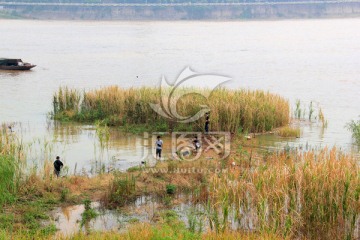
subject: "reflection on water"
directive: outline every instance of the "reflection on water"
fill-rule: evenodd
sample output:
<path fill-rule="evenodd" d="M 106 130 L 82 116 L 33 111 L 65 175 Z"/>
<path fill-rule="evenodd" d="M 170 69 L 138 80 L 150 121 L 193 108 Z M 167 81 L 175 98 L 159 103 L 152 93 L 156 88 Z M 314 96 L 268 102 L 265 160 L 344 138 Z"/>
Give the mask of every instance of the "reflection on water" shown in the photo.
<path fill-rule="evenodd" d="M 89 221 L 85 226 L 81 227 L 81 215 L 84 211 L 84 205 L 77 205 L 59 208 L 54 210 L 52 214 L 58 233 L 62 235 L 70 235 L 80 231 L 86 232 L 88 228 L 94 231 L 111 230 L 120 231 L 125 229 L 130 224 L 136 222 L 143 222 L 154 223 L 159 220 L 161 211 L 173 210 L 181 220 L 189 227 L 189 218 L 195 218 L 202 223 L 201 231 L 205 231 L 210 230 L 209 222 L 204 219 L 204 215 L 206 211 L 206 206 L 198 203 L 194 204 L 191 202 L 189 196 L 180 195 L 173 199 L 174 203 L 172 206 L 166 206 L 163 204 L 161 199 L 148 196 L 142 196 L 136 199 L 134 203 L 117 210 L 113 210 L 103 209 L 99 202 L 93 202 L 92 206 L 99 215 L 95 218 Z M 241 229 L 253 230 L 254 228 L 252 211 L 240 209 L 240 214 L 242 217 L 240 221 L 230 216 L 235 216 L 235 214 L 229 214 L 229 220 L 232 230 Z"/>
<path fill-rule="evenodd" d="M 180 219 L 187 223 L 187 215 L 191 207 L 191 203 L 182 203 L 170 208 L 165 208 L 163 204 L 154 198 L 147 196 L 141 196 L 132 204 L 118 210 L 108 210 L 102 208 L 99 202 L 93 202 L 92 207 L 98 213 L 97 217 L 89 221 L 85 226 L 81 227 L 81 221 L 82 217 L 81 215 L 84 211 L 84 205 L 78 205 L 63 207 L 56 209 L 52 212 L 53 219 L 59 234 L 64 235 L 70 235 L 80 231 L 86 232 L 88 228 L 92 231 L 111 230 L 123 230 L 130 224 L 136 222 L 147 222 L 151 223 L 157 221 L 159 217 L 159 210 L 172 209 L 178 214 Z"/>
<path fill-rule="evenodd" d="M 217 209 L 210 208 L 205 204 L 198 203 L 194 204 L 191 200 L 191 196 L 179 195 L 174 198 L 171 206 L 164 205 L 163 199 L 146 196 L 142 196 L 136 199 L 134 203 L 116 210 L 103 209 L 99 202 L 94 202 L 90 205 L 98 214 L 97 218 L 92 219 L 83 226 L 81 226 L 81 215 L 84 211 L 84 205 L 76 205 L 55 209 L 52 213 L 55 225 L 58 230 L 58 235 L 67 236 L 71 235 L 80 231 L 86 232 L 91 231 L 124 231 L 131 223 L 139 222 L 156 223 L 160 218 L 162 213 L 166 213 L 170 210 L 174 212 L 185 224 L 188 229 L 191 223 L 195 231 L 204 232 L 212 230 L 210 224 L 211 215 L 217 210 L 217 215 L 221 220 L 225 215 L 221 207 Z M 230 206 L 224 220 L 232 230 L 243 230 L 252 231 L 256 230 L 258 218 L 256 209 L 242 206 L 238 209 L 234 206 Z M 358 236 L 360 225 L 360 216 L 355 221 L 357 227 L 354 230 L 354 236 Z"/>
<path fill-rule="evenodd" d="M 123 171 L 132 166 L 140 165 L 143 157 L 144 145 L 142 136 L 131 134 L 127 134 L 115 129 L 110 129 L 110 141 L 106 144 L 100 144 L 95 128 L 91 126 L 84 126 L 77 124 L 65 124 L 55 123 L 53 128 L 50 127 L 49 136 L 53 136 L 53 143 L 60 146 L 65 145 L 67 150 L 63 152 L 63 158 L 66 164 L 71 170 L 71 172 L 76 171 L 85 172 L 93 174 L 99 171 L 111 171 L 115 169 Z"/>
<path fill-rule="evenodd" d="M 45 162 L 51 162 L 55 160 L 55 156 L 59 156 L 67 168 L 68 174 L 76 174 L 80 173 L 93 174 L 97 172 L 101 168 L 105 167 L 108 172 L 110 166 L 119 170 L 125 170 L 130 167 L 140 164 L 143 154 L 144 149 L 143 138 L 140 136 L 129 134 L 122 134 L 115 130 L 111 130 L 111 140 L 105 148 L 100 146 L 94 127 L 90 126 L 84 126 L 77 124 L 62 124 L 56 123 L 52 125 L 52 121 L 48 126 L 48 130 L 44 132 L 43 137 L 33 137 L 37 129 L 30 125 L 26 125 L 21 123 L 12 123 L 12 133 L 25 148 L 27 161 L 29 168 L 34 167 L 38 168 L 43 166 Z"/>
<path fill-rule="evenodd" d="M 27 126 L 21 123 L 12 123 L 13 134 L 17 134 L 27 142 L 27 161 L 30 166 L 34 166 L 40 168 L 48 161 L 50 165 L 58 154 L 66 166 L 62 171 L 62 175 L 77 174 L 93 175 L 102 172 L 111 172 L 115 170 L 124 171 L 133 166 L 142 166 L 144 161 L 148 167 L 156 165 L 155 152 L 155 144 L 157 133 L 151 134 L 140 135 L 125 133 L 115 128 L 110 128 L 110 138 L 108 143 L 101 145 L 94 126 L 71 123 L 62 123 L 49 121 L 47 131 L 44 138 L 31 138 L 33 129 L 28 124 Z M 258 135 L 250 141 L 245 143 L 245 147 L 251 147 L 265 152 L 289 149 L 300 151 L 318 150 L 326 146 L 319 142 L 314 144 L 310 139 L 314 139 L 323 134 L 322 132 L 326 130 L 319 124 L 315 122 L 303 121 L 294 121 L 293 126 L 301 129 L 301 138 L 286 138 L 277 136 L 276 133 Z M 170 134 L 166 134 L 162 136 L 164 142 L 162 160 L 172 158 L 172 140 Z M 352 150 L 355 154 L 359 156 L 358 149 L 355 145 Z M 339 150 L 349 151 L 350 150 L 339 146 Z"/>
<path fill-rule="evenodd" d="M 63 142 L 66 144 L 77 142 L 79 142 L 79 136 L 83 133 L 83 129 L 87 129 L 86 126 L 82 127 L 78 125 L 70 124 L 62 124 L 58 122 L 54 121 L 52 126 L 48 126 L 50 132 L 51 131 L 52 131 L 53 139 L 54 141 L 59 142 Z M 91 127 L 90 130 L 92 130 Z"/>
<path fill-rule="evenodd" d="M 149 137 L 133 134 L 123 132 L 115 128 L 110 128 L 110 140 L 106 143 L 101 145 L 94 126 L 74 123 L 62 123 L 50 121 L 47 124 L 47 130 L 44 134 L 44 138 L 32 138 L 34 129 L 29 125 L 25 125 L 21 123 L 12 123 L 12 133 L 18 137 L 19 141 L 23 141 L 27 149 L 26 154 L 29 169 L 33 167 L 38 168 L 42 168 L 46 162 L 52 163 L 57 155 L 60 157 L 65 166 L 60 175 L 79 174 L 92 175 L 101 172 L 110 172 L 115 170 L 124 171 L 130 167 L 142 165 L 142 162 L 146 162 L 147 166 L 152 166 L 156 164 L 154 143 L 156 135 L 149 135 Z M 164 144 L 163 159 L 168 159 L 171 154 L 171 140 L 169 136 L 163 136 Z"/>
<path fill-rule="evenodd" d="M 289 148 L 299 151 L 308 151 L 313 150 L 317 151 L 325 147 L 331 148 L 335 146 L 329 146 L 323 142 L 324 134 L 327 130 L 322 124 L 316 121 L 300 120 L 293 120 L 291 126 L 296 128 L 300 128 L 301 132 L 301 138 L 289 137 L 281 137 L 275 134 L 268 134 L 260 135 L 256 137 L 256 146 L 252 146 L 254 147 L 261 146 L 269 150 L 281 150 Z M 354 144 L 349 147 L 345 147 L 341 145 L 334 145 L 341 151 L 350 152 L 356 156 L 360 157 L 360 148 Z"/>
<path fill-rule="evenodd" d="M 123 229 L 130 224 L 138 221 L 145 222 L 151 222 L 154 218 L 154 216 L 161 204 L 157 204 L 152 198 L 145 196 L 137 198 L 134 204 L 120 210 L 108 210 L 101 207 L 99 202 L 93 202 L 91 206 L 98 213 L 97 217 L 91 220 L 82 227 L 81 226 L 82 213 L 84 212 L 84 205 L 77 205 L 58 208 L 53 211 L 52 214 L 55 224 L 58 230 L 58 234 L 65 235 L 70 235 L 79 231 L 87 231 L 88 228 L 92 231 L 111 230 L 118 230 Z"/>
<path fill-rule="evenodd" d="M 112 212 L 106 213 L 106 211 L 102 211 L 96 219 L 94 219 L 81 228 L 82 213 L 84 212 L 84 205 L 76 205 L 74 206 L 62 207 L 55 210 L 53 214 L 54 219 L 56 227 L 59 231 L 58 233 L 62 235 L 70 235 L 75 233 L 79 231 L 86 231 L 86 229 L 99 230 L 97 231 L 104 230 L 118 230 L 118 220 L 116 214 L 112 214 Z M 99 209 L 99 203 L 97 202 L 92 203 L 92 208 Z"/>

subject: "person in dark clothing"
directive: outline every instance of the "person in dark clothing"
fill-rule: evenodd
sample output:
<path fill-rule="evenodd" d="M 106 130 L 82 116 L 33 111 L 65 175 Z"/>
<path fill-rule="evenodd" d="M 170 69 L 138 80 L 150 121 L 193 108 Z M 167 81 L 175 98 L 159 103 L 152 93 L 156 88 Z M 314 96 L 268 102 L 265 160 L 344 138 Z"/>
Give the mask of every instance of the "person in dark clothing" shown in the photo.
<path fill-rule="evenodd" d="M 59 177 L 61 168 L 63 167 L 63 163 L 60 161 L 60 157 L 58 156 L 57 156 L 55 161 L 54 164 L 54 172 L 57 177 Z"/>
<path fill-rule="evenodd" d="M 208 111 L 205 116 L 206 116 L 205 127 L 205 132 L 207 135 L 209 131 L 209 127 L 210 119 L 209 121 L 210 114 Z"/>
<path fill-rule="evenodd" d="M 201 146 L 200 143 L 200 141 L 199 141 L 197 136 L 195 136 L 195 140 L 194 138 L 193 142 L 195 149 L 196 153 Z"/>

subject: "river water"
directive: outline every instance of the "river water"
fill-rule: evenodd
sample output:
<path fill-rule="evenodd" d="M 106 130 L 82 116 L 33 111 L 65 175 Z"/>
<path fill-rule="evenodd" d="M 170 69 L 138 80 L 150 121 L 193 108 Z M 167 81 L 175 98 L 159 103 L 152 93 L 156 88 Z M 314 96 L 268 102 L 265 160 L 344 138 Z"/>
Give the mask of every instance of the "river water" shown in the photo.
<path fill-rule="evenodd" d="M 308 144 L 314 146 L 337 146 L 347 150 L 353 149 L 353 142 L 350 132 L 343 127 L 352 119 L 359 119 L 360 111 L 360 19 L 324 19 L 313 20 L 255 21 L 233 22 L 106 22 L 76 21 L 0 20 L 0 57 L 19 58 L 38 65 L 33 70 L 24 72 L 0 71 L 0 122 L 13 123 L 18 134 L 34 145 L 41 140 L 53 144 L 50 156 L 61 155 L 72 171 L 75 167 L 79 169 L 102 158 L 113 159 L 119 162 L 119 168 L 138 164 L 141 158 L 144 144 L 141 136 L 116 133 L 112 133 L 110 146 L 105 155 L 100 153 L 93 127 L 73 124 L 59 125 L 47 120 L 47 113 L 51 111 L 52 94 L 62 85 L 82 89 L 92 89 L 110 85 L 118 85 L 122 87 L 158 86 L 163 74 L 170 82 L 174 82 L 179 73 L 187 66 L 200 73 L 214 73 L 228 76 L 233 79 L 224 85 L 229 88 L 239 88 L 260 89 L 280 94 L 289 100 L 293 111 L 297 99 L 301 99 L 301 107 L 307 110 L 311 100 L 316 109 L 321 107 L 329 126 L 323 130 L 317 123 L 302 122 L 302 138 L 287 140 L 270 137 L 262 140 L 272 145 L 282 142 L 289 142 L 293 144 Z"/>

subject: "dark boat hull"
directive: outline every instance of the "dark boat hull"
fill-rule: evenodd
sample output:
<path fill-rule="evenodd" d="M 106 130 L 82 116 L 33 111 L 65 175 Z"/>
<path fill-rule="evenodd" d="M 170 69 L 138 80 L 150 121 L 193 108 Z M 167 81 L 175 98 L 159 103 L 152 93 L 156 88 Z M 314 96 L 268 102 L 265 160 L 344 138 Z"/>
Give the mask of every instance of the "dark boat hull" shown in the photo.
<path fill-rule="evenodd" d="M 15 66 L 1 66 L 0 64 L 0 70 L 30 70 L 30 69 L 35 67 L 37 65 L 31 65 Z"/>

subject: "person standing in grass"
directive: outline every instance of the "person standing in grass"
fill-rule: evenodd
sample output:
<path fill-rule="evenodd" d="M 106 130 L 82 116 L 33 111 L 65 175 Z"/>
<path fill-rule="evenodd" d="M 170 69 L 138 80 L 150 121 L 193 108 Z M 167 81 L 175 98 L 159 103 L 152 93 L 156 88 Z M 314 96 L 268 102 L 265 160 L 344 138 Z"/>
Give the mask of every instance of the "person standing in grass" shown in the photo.
<path fill-rule="evenodd" d="M 57 177 L 59 177 L 62 166 L 63 168 L 63 164 L 60 160 L 60 158 L 61 157 L 57 156 L 55 161 L 54 164 L 54 172 Z"/>
<path fill-rule="evenodd" d="M 200 141 L 199 141 L 197 136 L 195 136 L 195 140 L 194 138 L 193 142 L 195 150 L 195 152 L 199 152 L 198 151 L 201 146 Z"/>
<path fill-rule="evenodd" d="M 162 141 L 160 136 L 157 136 L 157 140 L 155 144 L 156 146 L 156 160 L 158 156 L 160 161 L 161 159 L 161 155 L 162 151 L 163 141 Z"/>
<path fill-rule="evenodd" d="M 205 134 L 208 134 L 209 130 L 209 126 L 210 120 L 209 121 L 210 115 L 210 114 L 208 111 L 205 116 L 206 117 L 205 124 Z"/>

